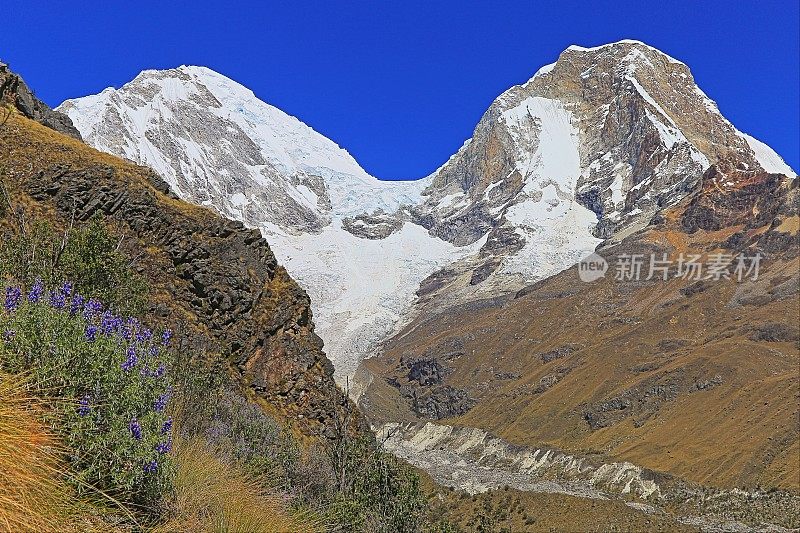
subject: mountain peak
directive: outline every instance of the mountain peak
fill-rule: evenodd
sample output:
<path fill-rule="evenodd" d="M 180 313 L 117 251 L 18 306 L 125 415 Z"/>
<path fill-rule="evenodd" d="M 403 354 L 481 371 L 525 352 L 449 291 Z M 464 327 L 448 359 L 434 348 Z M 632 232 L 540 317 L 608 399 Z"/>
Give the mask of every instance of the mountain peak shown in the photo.
<path fill-rule="evenodd" d="M 659 49 L 641 41 L 630 39 L 623 39 L 618 41 L 604 44 L 592 47 L 585 47 L 578 45 L 571 45 L 564 51 L 581 52 L 592 52 L 636 48 L 641 48 L 661 55 L 676 63 L 683 63 L 670 56 Z"/>
<path fill-rule="evenodd" d="M 340 379 L 353 373 L 359 361 L 409 317 L 413 305 L 445 298 L 453 304 L 498 295 L 554 274 L 582 259 L 602 241 L 646 225 L 657 212 L 680 201 L 697 188 L 705 171 L 716 162 L 731 161 L 744 173 L 780 167 L 780 158 L 766 146 L 739 133 L 697 86 L 686 65 L 641 42 L 627 40 L 592 48 L 572 46 L 530 80 L 503 93 L 484 114 L 467 143 L 431 176 L 415 182 L 382 182 L 366 173 L 347 152 L 297 119 L 258 99 L 250 89 L 206 67 L 183 65 L 174 69 L 145 71 L 120 89 L 66 102 L 59 108 L 68 113 L 88 142 L 98 148 L 155 168 L 181 198 L 212 208 L 265 233 L 281 262 L 300 280 L 315 302 L 314 316 Z"/>

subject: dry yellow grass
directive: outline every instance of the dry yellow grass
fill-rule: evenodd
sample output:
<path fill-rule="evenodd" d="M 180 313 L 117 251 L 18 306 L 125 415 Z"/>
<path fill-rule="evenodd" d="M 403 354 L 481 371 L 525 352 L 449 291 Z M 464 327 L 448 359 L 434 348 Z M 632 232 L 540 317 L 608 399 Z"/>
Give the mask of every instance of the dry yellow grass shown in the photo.
<path fill-rule="evenodd" d="M 242 468 L 221 459 L 201 439 L 180 443 L 177 447 L 177 473 L 175 481 L 175 495 L 172 505 L 172 518 L 165 524 L 155 529 L 157 533 L 190 532 L 195 533 L 216 532 L 245 533 L 308 532 L 321 531 L 323 527 L 306 517 L 293 515 L 287 511 L 280 496 L 269 493 L 262 482 L 244 472 Z"/>
<path fill-rule="evenodd" d="M 0 533 L 35 532 L 39 533 L 102 532 L 121 531 L 101 519 L 109 511 L 119 514 L 121 509 L 105 509 L 92 501 L 78 498 L 74 489 L 67 481 L 71 476 L 60 458 L 63 451 L 57 439 L 42 420 L 46 408 L 39 398 L 28 393 L 25 380 L 18 376 L 0 374 Z M 177 446 L 177 471 L 171 517 L 167 523 L 156 528 L 155 532 L 228 532 L 233 533 L 312 532 L 324 529 L 309 518 L 288 512 L 280 496 L 269 493 L 260 480 L 246 474 L 241 467 L 222 460 L 202 441 L 192 441 Z M 132 518 L 128 516 L 122 519 L 127 522 Z"/>
<path fill-rule="evenodd" d="M 100 523 L 98 509 L 76 497 L 73 489 L 66 481 L 69 475 L 59 457 L 61 451 L 58 441 L 40 419 L 45 410 L 40 399 L 28 393 L 25 380 L 19 376 L 0 374 L 0 532 L 34 532 L 107 531 L 114 530 L 107 524 Z"/>
<path fill-rule="evenodd" d="M 64 506 L 66 488 L 58 482 L 59 466 L 54 453 L 55 442 L 45 426 L 39 421 L 39 402 L 27 394 L 22 380 L 14 376 L 0 375 L 0 480 L 0 529 L 10 531 L 31 530 L 54 530 L 63 524 L 63 517 L 68 511 Z"/>

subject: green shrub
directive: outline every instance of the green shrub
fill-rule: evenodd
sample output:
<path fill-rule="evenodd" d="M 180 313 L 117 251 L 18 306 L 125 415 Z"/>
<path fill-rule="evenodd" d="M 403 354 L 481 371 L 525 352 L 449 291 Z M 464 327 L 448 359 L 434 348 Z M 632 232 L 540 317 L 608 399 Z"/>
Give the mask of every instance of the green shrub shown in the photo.
<path fill-rule="evenodd" d="M 102 306 L 98 300 L 85 298 L 68 283 L 47 289 L 41 281 L 36 281 L 25 291 L 15 285 L 4 288 L 5 301 L 0 318 L 0 367 L 9 372 L 29 372 L 39 394 L 51 400 L 59 431 L 70 451 L 72 461 L 83 481 L 126 500 L 145 505 L 156 504 L 167 487 L 170 475 L 171 422 L 165 414 L 170 391 L 166 375 L 170 332 L 156 335 L 134 318 L 122 318 Z"/>
<path fill-rule="evenodd" d="M 405 532 L 419 530 L 426 517 L 427 503 L 419 485 L 419 476 L 413 469 L 390 454 L 381 450 L 372 435 L 337 431 L 337 437 L 328 441 L 327 446 L 335 481 L 332 492 L 331 504 L 326 513 L 345 531 Z"/>
<path fill-rule="evenodd" d="M 31 286 L 37 278 L 50 285 L 66 279 L 71 280 L 76 291 L 88 298 L 96 298 L 111 305 L 122 313 L 136 315 L 143 311 L 147 295 L 147 285 L 144 279 L 132 271 L 130 258 L 118 249 L 123 237 L 112 234 L 100 214 L 96 214 L 86 223 L 63 232 L 55 230 L 51 223 L 40 221 L 16 225 L 15 231 L 7 231 L 0 242 L 0 278 L 25 286 Z"/>
<path fill-rule="evenodd" d="M 243 396 L 236 383 L 228 377 L 221 357 L 204 359 L 198 358 L 189 362 L 176 361 L 171 374 L 175 379 L 176 403 L 174 407 L 181 436 L 187 440 L 200 436 L 226 460 L 238 462 L 254 476 L 271 479 L 271 488 L 291 492 L 301 453 L 301 446 L 282 425 L 259 406 L 249 401 Z"/>

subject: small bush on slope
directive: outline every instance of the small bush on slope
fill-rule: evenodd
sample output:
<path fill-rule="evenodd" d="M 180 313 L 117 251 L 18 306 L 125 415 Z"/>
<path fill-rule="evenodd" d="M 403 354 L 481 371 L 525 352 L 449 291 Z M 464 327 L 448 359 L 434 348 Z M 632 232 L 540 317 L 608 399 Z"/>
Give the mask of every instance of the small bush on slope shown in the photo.
<path fill-rule="evenodd" d="M 419 476 L 411 467 L 403 463 L 392 455 L 381 450 L 371 435 L 355 435 L 336 440 L 326 443 L 325 450 L 332 464 L 334 481 L 329 493 L 329 503 L 326 513 L 338 526 L 335 530 L 348 531 L 393 532 L 414 532 L 428 526 L 426 522 L 427 502 L 420 488 Z"/>
<path fill-rule="evenodd" d="M 155 532 L 219 532 L 223 531 L 255 533 L 292 532 L 302 533 L 323 530 L 319 524 L 307 517 L 290 514 L 285 509 L 285 500 L 264 488 L 271 482 L 254 476 L 239 464 L 224 459 L 212 452 L 208 444 L 201 439 L 179 442 L 177 449 L 177 473 L 175 479 L 175 495 L 171 505 L 172 518 L 164 525 L 156 528 Z"/>
<path fill-rule="evenodd" d="M 87 298 L 94 298 L 107 303 L 126 314 L 138 314 L 143 310 L 147 294 L 147 285 L 142 277 L 132 272 L 130 259 L 118 250 L 122 238 L 109 231 L 99 213 L 81 226 L 68 228 L 65 232 L 57 232 L 49 223 L 37 220 L 31 222 L 13 221 L 10 228 L 3 233 L 0 243 L 0 279 L 7 279 L 24 286 L 30 286 L 39 278 L 49 285 L 67 279 L 72 281 L 75 290 Z M 0 198 L 0 204 L 6 203 Z"/>

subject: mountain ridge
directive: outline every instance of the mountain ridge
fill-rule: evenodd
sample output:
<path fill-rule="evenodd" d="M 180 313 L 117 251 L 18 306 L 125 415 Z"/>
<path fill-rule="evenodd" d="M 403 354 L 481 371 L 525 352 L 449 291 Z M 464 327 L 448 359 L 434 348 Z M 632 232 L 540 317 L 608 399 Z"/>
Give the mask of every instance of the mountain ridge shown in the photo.
<path fill-rule="evenodd" d="M 593 48 L 570 47 L 526 82 L 502 93 L 485 112 L 468 141 L 435 172 L 418 181 L 381 181 L 367 174 L 347 152 L 293 117 L 257 99 L 252 91 L 202 66 L 144 72 L 120 89 L 66 102 L 57 108 L 71 116 L 87 141 L 95 147 L 155 168 L 184 200 L 210 207 L 267 235 L 279 259 L 310 293 L 320 331 L 341 383 L 384 340 L 415 315 L 421 305 L 443 306 L 515 291 L 572 265 L 606 239 L 647 223 L 655 213 L 685 197 L 712 161 L 734 159 L 756 169 L 762 166 L 746 138 L 719 114 L 715 104 L 695 85 L 687 66 L 640 42 L 629 40 Z M 782 160 L 764 144 L 756 145 L 772 164 Z M 683 112 L 700 118 L 680 118 Z"/>

